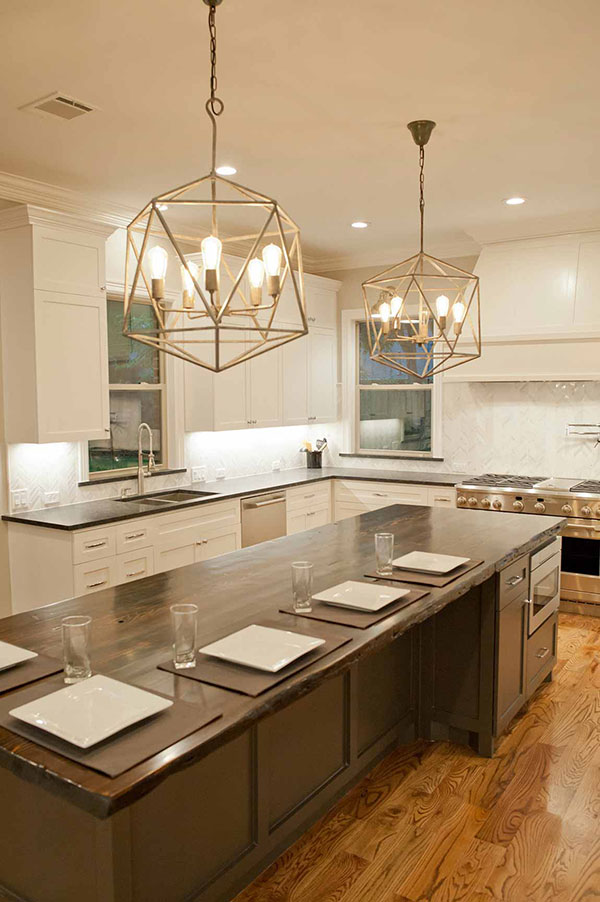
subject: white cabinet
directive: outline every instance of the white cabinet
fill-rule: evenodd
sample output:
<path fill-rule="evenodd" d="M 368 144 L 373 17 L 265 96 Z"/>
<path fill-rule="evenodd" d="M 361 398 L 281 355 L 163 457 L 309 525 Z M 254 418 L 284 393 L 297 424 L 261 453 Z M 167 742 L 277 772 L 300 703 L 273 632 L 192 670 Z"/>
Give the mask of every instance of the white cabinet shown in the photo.
<path fill-rule="evenodd" d="M 308 382 L 309 340 L 308 335 L 284 345 L 281 350 L 282 359 L 283 425 L 303 425 L 308 423 L 309 411 L 309 386 Z"/>
<path fill-rule="evenodd" d="M 428 490 L 428 504 L 433 507 L 439 507 L 452 508 L 456 507 L 456 491 L 454 487 L 441 486 L 435 487 L 430 486 Z"/>
<path fill-rule="evenodd" d="M 108 386 L 106 336 L 106 305 L 103 284 L 105 231 L 94 231 L 94 227 L 66 228 L 57 214 L 55 227 L 42 226 L 37 220 L 44 217 L 43 211 L 23 207 L 0 214 L 0 277 L 6 426 L 8 442 L 41 442 L 104 438 L 108 423 Z"/>
<path fill-rule="evenodd" d="M 429 486 L 411 483 L 407 484 L 368 481 L 364 480 L 334 480 L 335 521 L 395 504 L 430 505 Z"/>
<path fill-rule="evenodd" d="M 309 354 L 308 363 L 309 391 L 309 422 L 316 423 L 325 423 L 335 421 L 337 417 L 337 337 L 335 332 L 320 328 L 314 328 L 309 334 Z"/>
<path fill-rule="evenodd" d="M 331 481 L 327 481 L 309 484 L 288 489 L 286 495 L 287 527 L 287 536 L 306 530 L 325 525 L 331 522 Z"/>
<path fill-rule="evenodd" d="M 30 207 L 20 207 L 0 212 L 0 319 L 6 431 L 6 441 L 10 443 L 35 443 L 105 438 L 109 428 L 109 412 L 106 301 L 104 281 L 104 246 L 109 229 Z"/>
<path fill-rule="evenodd" d="M 248 402 L 248 415 L 249 425 L 258 428 L 262 428 L 282 425 L 282 381 L 281 376 L 282 356 L 282 350 L 278 348 L 269 351 L 253 359 L 246 364 L 247 372 L 246 394 Z"/>

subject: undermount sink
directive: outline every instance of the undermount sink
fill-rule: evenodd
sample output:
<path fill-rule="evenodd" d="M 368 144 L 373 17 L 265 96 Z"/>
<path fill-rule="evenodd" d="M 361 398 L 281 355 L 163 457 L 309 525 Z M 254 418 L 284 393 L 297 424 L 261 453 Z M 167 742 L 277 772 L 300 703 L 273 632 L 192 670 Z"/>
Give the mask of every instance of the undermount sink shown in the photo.
<path fill-rule="evenodd" d="M 128 496 L 118 500 L 125 501 L 134 501 L 140 504 L 150 506 L 157 506 L 175 504 L 197 500 L 203 497 L 213 496 L 217 493 L 189 490 L 173 490 L 175 491 L 152 494 L 141 496 Z"/>

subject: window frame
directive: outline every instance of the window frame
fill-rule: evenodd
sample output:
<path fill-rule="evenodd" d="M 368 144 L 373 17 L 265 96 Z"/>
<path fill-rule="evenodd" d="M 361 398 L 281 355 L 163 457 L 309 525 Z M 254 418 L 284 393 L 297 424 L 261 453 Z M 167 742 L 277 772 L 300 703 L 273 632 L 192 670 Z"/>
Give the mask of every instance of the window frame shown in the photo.
<path fill-rule="evenodd" d="M 108 383 L 109 399 L 111 391 L 159 391 L 161 395 L 161 446 L 162 460 L 156 467 L 157 475 L 164 470 L 168 471 L 172 465 L 172 444 L 170 440 L 169 391 L 170 385 L 169 372 L 170 368 L 164 354 L 159 352 L 159 383 Z M 108 481 L 125 477 L 134 477 L 137 473 L 137 466 L 133 466 L 95 471 L 89 471 L 89 441 L 81 442 L 80 467 L 80 474 L 82 481 L 97 482 Z M 108 313 L 108 302 L 114 302 L 123 303 L 122 295 L 114 291 L 107 291 L 106 301 Z M 133 298 L 135 303 L 151 306 L 149 299 L 143 296 Z M 109 416 L 110 414 L 110 399 L 109 401 Z M 109 352 L 107 339 L 107 352 Z"/>
<path fill-rule="evenodd" d="M 387 457 L 394 459 L 428 460 L 442 457 L 442 377 L 438 375 L 433 377 L 433 382 L 429 384 L 359 385 L 359 350 L 358 331 L 359 323 L 365 323 L 365 314 L 363 309 L 342 310 L 342 366 L 344 434 L 343 442 L 349 453 L 367 456 Z M 404 391 L 427 390 L 431 391 L 431 451 L 415 451 L 367 449 L 360 447 L 360 390 L 383 391 Z"/>

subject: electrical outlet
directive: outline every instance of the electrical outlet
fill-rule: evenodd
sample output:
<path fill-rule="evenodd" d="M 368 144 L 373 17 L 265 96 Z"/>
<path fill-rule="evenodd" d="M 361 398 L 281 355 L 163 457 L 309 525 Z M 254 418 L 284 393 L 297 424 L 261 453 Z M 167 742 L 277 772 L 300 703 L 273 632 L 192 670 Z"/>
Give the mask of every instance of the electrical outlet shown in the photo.
<path fill-rule="evenodd" d="M 27 507 L 28 505 L 28 489 L 20 489 L 18 490 L 11 490 L 11 500 L 13 509 Z"/>
<path fill-rule="evenodd" d="M 216 478 L 219 479 L 224 479 L 225 477 L 225 468 L 217 468 L 216 471 Z"/>
<path fill-rule="evenodd" d="M 44 505 L 51 505 L 58 504 L 59 500 L 59 491 L 55 491 L 51 492 L 44 492 Z"/>
<path fill-rule="evenodd" d="M 281 469 L 281 462 L 280 460 L 276 460 L 272 462 L 272 471 L 280 471 Z"/>
<path fill-rule="evenodd" d="M 206 467 L 204 466 L 192 468 L 191 472 L 192 482 L 206 482 Z"/>

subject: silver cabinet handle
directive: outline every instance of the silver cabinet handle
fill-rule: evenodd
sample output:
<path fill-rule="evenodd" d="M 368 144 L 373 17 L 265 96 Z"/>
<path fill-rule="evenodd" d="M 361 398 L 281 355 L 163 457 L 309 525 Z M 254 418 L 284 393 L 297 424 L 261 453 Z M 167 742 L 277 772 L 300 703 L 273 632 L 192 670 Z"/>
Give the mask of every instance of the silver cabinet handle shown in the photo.
<path fill-rule="evenodd" d="M 86 584 L 87 589 L 88 588 L 92 588 L 100 586 L 106 584 L 107 580 L 105 579 L 91 584 Z"/>
<path fill-rule="evenodd" d="M 536 657 L 541 659 L 545 657 L 549 652 L 550 649 L 547 647 L 541 647 L 537 653 L 536 652 Z"/>
<path fill-rule="evenodd" d="M 451 499 L 444 497 L 434 497 L 434 501 L 436 502 L 440 502 L 451 503 Z"/>
<path fill-rule="evenodd" d="M 144 537 L 145 533 L 144 532 L 140 532 L 138 533 L 132 534 L 125 536 L 126 540 L 130 540 L 138 538 Z"/>
<path fill-rule="evenodd" d="M 307 512 L 307 517 L 311 517 L 315 515 L 317 513 L 313 511 L 314 512 Z"/>
<path fill-rule="evenodd" d="M 135 571 L 128 573 L 126 573 L 126 577 L 130 578 L 138 575 L 142 575 L 146 572 L 144 568 L 140 570 Z"/>
<path fill-rule="evenodd" d="M 196 541 L 196 545 L 202 546 L 200 545 L 206 545 L 208 542 L 208 540 L 204 539 Z"/>
<path fill-rule="evenodd" d="M 513 587 L 520 583 L 521 582 L 525 579 L 524 575 L 520 575 L 522 576 L 515 576 L 507 580 L 506 583 L 508 586 Z"/>
<path fill-rule="evenodd" d="M 310 493 L 312 494 L 308 494 L 304 495 L 305 500 L 306 499 L 315 497 L 315 493 Z"/>
<path fill-rule="evenodd" d="M 96 548 L 98 547 L 102 547 L 106 545 L 106 540 L 102 540 L 102 541 L 90 543 L 86 543 L 85 548 L 90 549 Z"/>
<path fill-rule="evenodd" d="M 247 509 L 260 508 L 264 506 L 268 506 L 274 504 L 279 504 L 284 501 L 284 497 L 279 497 L 271 500 L 267 500 L 259 502 L 250 503 L 246 502 L 243 506 Z"/>
<path fill-rule="evenodd" d="M 389 496 L 385 493 L 379 492 L 372 492 L 373 496 L 378 497 L 387 497 Z"/>

